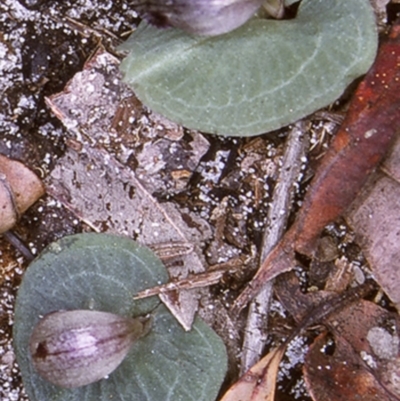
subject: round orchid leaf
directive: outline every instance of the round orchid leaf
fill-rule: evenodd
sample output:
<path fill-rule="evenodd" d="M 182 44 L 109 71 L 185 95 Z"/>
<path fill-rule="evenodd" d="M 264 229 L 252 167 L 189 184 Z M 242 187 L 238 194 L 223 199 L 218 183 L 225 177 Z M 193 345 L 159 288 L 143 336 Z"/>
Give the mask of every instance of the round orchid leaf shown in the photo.
<path fill-rule="evenodd" d="M 19 289 L 15 308 L 14 345 L 23 381 L 30 401 L 110 401 L 130 401 L 189 400 L 210 401 L 216 398 L 227 368 L 227 358 L 223 341 L 201 319 L 196 318 L 192 330 L 186 333 L 176 320 L 159 301 L 157 297 L 134 301 L 133 296 L 140 290 L 166 282 L 168 277 L 165 267 L 152 251 L 126 238 L 113 235 L 92 233 L 75 235 L 63 238 L 47 247 L 38 258 L 33 261 L 26 271 Z M 33 329 L 42 316 L 56 310 L 90 309 L 109 312 L 123 316 L 137 316 L 151 313 L 152 325 L 149 333 L 135 342 L 131 350 L 120 366 L 107 377 L 93 384 L 73 389 L 64 389 L 49 383 L 35 371 L 29 351 L 29 339 Z"/>
<path fill-rule="evenodd" d="M 208 38 L 191 36 L 177 29 L 159 29 L 143 22 L 120 48 L 130 52 L 120 65 L 125 80 L 133 89 L 141 101 L 151 109 L 186 127 L 220 135 L 249 136 L 268 132 L 289 124 L 335 101 L 354 79 L 367 72 L 375 57 L 377 48 L 377 33 L 373 10 L 369 0 L 302 0 L 295 19 L 281 20 L 252 19 L 242 27 L 224 35 Z"/>

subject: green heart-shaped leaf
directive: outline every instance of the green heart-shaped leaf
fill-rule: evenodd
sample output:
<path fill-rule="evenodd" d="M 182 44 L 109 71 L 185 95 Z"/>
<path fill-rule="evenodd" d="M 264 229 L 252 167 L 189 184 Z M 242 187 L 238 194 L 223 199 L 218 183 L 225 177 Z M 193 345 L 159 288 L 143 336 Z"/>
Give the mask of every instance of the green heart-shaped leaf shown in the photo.
<path fill-rule="evenodd" d="M 167 273 L 161 261 L 149 250 L 126 238 L 104 234 L 81 234 L 63 238 L 48 247 L 29 267 L 23 278 L 18 294 L 15 310 L 14 343 L 17 358 L 26 390 L 31 401 L 110 401 L 132 401 L 189 400 L 210 401 L 215 399 L 225 374 L 227 362 L 225 347 L 220 338 L 200 319 L 196 319 L 192 330 L 186 333 L 164 306 L 160 305 L 157 297 L 133 302 L 133 295 L 146 288 L 163 283 L 167 280 Z M 32 364 L 28 346 L 30 335 L 41 317 L 51 311 L 62 310 L 91 309 L 115 313 L 124 316 L 137 316 L 152 312 L 153 319 L 152 328 L 149 334 L 135 342 L 129 354 L 122 363 L 109 377 L 92 384 L 74 389 L 62 389 L 47 382 L 37 374 Z"/>
<path fill-rule="evenodd" d="M 280 21 L 253 19 L 240 28 L 228 34 L 211 38 L 194 37 L 175 29 L 161 30 L 143 23 L 120 48 L 131 52 L 120 65 L 127 83 L 131 85 L 139 99 L 150 108 L 187 127 L 215 134 L 248 136 L 271 131 L 295 121 L 336 100 L 353 80 L 367 71 L 373 62 L 377 47 L 377 35 L 373 11 L 369 0 L 302 0 L 296 19 Z"/>

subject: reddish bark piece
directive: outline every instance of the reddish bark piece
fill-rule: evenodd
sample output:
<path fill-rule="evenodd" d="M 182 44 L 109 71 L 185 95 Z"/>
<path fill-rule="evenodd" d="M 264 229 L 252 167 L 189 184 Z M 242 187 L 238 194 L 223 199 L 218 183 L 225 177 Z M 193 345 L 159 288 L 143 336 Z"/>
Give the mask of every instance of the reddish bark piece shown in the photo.
<path fill-rule="evenodd" d="M 304 368 L 305 381 L 313 400 L 323 401 L 348 400 L 377 400 L 399 400 L 400 391 L 398 384 L 399 377 L 398 366 L 400 360 L 398 348 L 399 340 L 399 319 L 397 315 L 391 313 L 371 302 L 364 300 L 360 300 L 328 318 L 326 324 L 333 335 L 335 345 L 331 354 L 324 353 L 324 336 L 317 338 L 308 352 Z"/>
<path fill-rule="evenodd" d="M 361 300 L 357 302 L 349 305 L 348 307 L 329 317 L 325 323 L 329 329 L 333 334 L 335 338 L 343 338 L 349 343 L 356 354 L 360 354 L 364 352 L 376 358 L 375 365 L 379 369 L 379 365 L 382 361 L 382 357 L 378 362 L 379 355 L 375 355 L 372 348 L 367 340 L 369 331 L 374 328 L 379 327 L 391 332 L 398 337 L 400 333 L 400 319 L 397 315 L 390 312 L 372 302 L 365 300 Z M 391 357 L 396 358 L 396 353 L 392 353 Z"/>
<path fill-rule="evenodd" d="M 311 346 L 306 358 L 304 372 L 306 385 L 313 400 L 318 401 L 340 401 L 344 400 L 353 401 L 359 400 L 368 401 L 375 401 L 390 400 L 387 393 L 380 385 L 378 381 L 363 365 L 358 355 L 356 355 L 351 347 L 345 340 L 340 338 L 336 340 L 334 355 L 329 355 L 325 354 L 320 350 L 324 349 L 326 342 L 326 334 L 322 334 Z"/>
<path fill-rule="evenodd" d="M 339 217 L 353 201 L 371 173 L 382 159 L 390 146 L 392 139 L 399 131 L 398 125 L 400 105 L 400 20 L 398 20 L 391 32 L 387 41 L 381 46 L 375 63 L 357 89 L 346 117 L 329 150 L 323 159 L 309 189 L 301 209 L 292 227 L 267 257 L 251 282 L 237 299 L 233 307 L 234 314 L 240 311 L 261 289 L 263 284 L 283 272 L 291 270 L 294 264 L 294 255 L 295 251 L 312 257 L 316 241 L 325 226 Z"/>
<path fill-rule="evenodd" d="M 398 136 L 393 146 L 390 151 L 388 156 L 384 160 L 382 168 L 385 173 L 391 177 L 398 183 L 400 184 L 400 136 Z"/>

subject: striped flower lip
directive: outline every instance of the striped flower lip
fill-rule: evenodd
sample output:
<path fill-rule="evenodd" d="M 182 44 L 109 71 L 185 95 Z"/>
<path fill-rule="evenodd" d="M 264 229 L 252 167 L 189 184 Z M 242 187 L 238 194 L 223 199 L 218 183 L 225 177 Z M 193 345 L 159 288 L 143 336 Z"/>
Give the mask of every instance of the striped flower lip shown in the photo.
<path fill-rule="evenodd" d="M 249 20 L 262 5 L 265 0 L 173 0 L 169 1 L 161 0 L 134 0 L 132 4 L 134 9 L 145 19 L 155 26 L 162 27 L 173 27 L 181 29 L 193 35 L 206 36 L 215 36 L 229 32 L 239 27 Z"/>

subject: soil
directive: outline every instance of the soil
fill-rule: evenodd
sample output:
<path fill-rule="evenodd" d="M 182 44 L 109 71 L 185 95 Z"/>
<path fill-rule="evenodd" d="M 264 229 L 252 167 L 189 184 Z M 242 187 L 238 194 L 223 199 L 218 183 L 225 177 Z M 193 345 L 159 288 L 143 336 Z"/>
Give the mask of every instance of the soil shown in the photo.
<path fill-rule="evenodd" d="M 75 74 L 83 69 L 85 62 L 101 47 L 120 58 L 115 49 L 140 22 L 137 14 L 123 0 L 2 0 L 0 6 L 0 154 L 20 161 L 45 180 L 69 147 L 70 133 L 46 105 L 45 98 L 61 92 Z M 239 271 L 224 278 L 222 282 L 210 290 L 217 304 L 230 305 L 256 268 L 255 254 L 261 245 L 267 213 L 289 129 L 285 128 L 274 133 L 249 139 L 220 138 L 204 134 L 210 146 L 199 164 L 193 168 L 190 179 L 182 189 L 167 197 L 163 194 L 155 194 L 159 202 L 169 201 L 186 208 L 206 221 L 213 233 L 214 242 L 210 240 L 206 260 L 209 265 L 225 262 L 215 258 L 216 239 L 223 241 L 218 243 L 235 256 L 245 256 L 250 260 L 247 271 Z M 0 399 L 6 401 L 20 401 L 27 400 L 15 360 L 12 345 L 13 306 L 18 286 L 30 261 L 4 237 L 0 237 Z M 33 205 L 12 230 L 34 257 L 52 242 L 67 235 L 93 230 L 85 222 L 50 195 L 46 195 Z M 345 97 L 329 110 L 329 117 L 317 115 L 309 117 L 307 130 L 311 139 L 302 175 L 299 180 L 292 215 L 296 212 L 313 171 L 314 163 L 324 152 L 338 125 L 331 117 L 340 115 L 346 104 Z M 346 228 L 339 223 L 330 227 L 327 234 L 334 239 L 337 259 L 344 255 L 362 265 L 364 261 Z M 303 384 L 299 386 L 298 373 L 289 379 L 284 377 L 278 400 L 292 399 L 296 393 L 299 399 L 308 400 Z M 236 378 L 240 339 L 230 340 L 230 358 L 231 366 L 227 384 Z M 280 312 L 273 312 L 272 327 L 283 327 Z M 216 218 L 217 207 L 226 202 L 221 218 Z M 390 4 L 390 19 L 399 10 L 395 4 Z M 312 277 L 309 285 L 318 285 L 322 277 Z M 236 329 L 240 338 L 244 322 L 242 318 Z M 183 141 L 191 141 L 190 132 L 184 131 Z M 282 334 L 278 328 L 278 336 L 287 335 L 285 326 Z M 278 311 L 280 306 L 275 300 L 273 306 Z M 222 327 L 214 327 L 220 332 Z"/>

